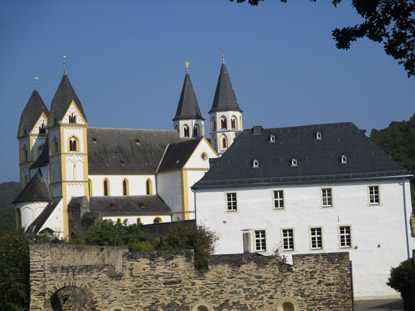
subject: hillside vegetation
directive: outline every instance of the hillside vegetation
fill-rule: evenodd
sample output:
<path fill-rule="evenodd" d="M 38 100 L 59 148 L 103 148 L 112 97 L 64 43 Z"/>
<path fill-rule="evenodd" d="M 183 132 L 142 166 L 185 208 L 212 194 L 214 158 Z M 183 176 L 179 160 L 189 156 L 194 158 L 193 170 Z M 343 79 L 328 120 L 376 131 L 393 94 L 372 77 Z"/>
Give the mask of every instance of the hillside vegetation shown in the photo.
<path fill-rule="evenodd" d="M 15 199 L 19 192 L 19 183 L 15 182 L 5 182 L 0 184 L 0 231 L 8 231 L 14 228 L 16 223 L 15 219 L 15 215 L 14 206 L 12 203 L 14 199 Z"/>

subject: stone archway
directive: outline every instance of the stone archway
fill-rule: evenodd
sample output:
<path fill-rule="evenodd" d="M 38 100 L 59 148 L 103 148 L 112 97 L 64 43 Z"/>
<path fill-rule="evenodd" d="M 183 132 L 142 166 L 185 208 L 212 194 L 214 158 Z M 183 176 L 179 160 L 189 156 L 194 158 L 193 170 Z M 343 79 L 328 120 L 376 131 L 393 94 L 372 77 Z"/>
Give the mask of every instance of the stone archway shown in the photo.
<path fill-rule="evenodd" d="M 87 292 L 81 288 L 76 286 L 68 286 L 60 289 L 53 293 L 50 299 L 50 303 L 53 311 L 96 311 L 96 304 Z"/>

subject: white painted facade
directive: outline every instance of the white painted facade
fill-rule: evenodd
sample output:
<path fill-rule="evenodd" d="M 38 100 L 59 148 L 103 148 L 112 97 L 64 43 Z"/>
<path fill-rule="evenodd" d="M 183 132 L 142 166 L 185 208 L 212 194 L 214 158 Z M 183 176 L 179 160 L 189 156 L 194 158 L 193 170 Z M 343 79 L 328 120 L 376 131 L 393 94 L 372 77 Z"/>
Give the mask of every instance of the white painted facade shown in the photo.
<path fill-rule="evenodd" d="M 174 125 L 174 129 L 178 131 L 180 135 L 181 138 L 186 137 L 192 138 L 196 138 L 204 136 L 204 122 L 203 120 L 195 119 L 179 119 L 181 120 L 177 120 L 173 121 Z"/>
<path fill-rule="evenodd" d="M 267 255 L 271 254 L 278 248 L 290 263 L 292 254 L 307 253 L 349 251 L 353 266 L 354 294 L 356 298 L 381 297 L 395 297 L 399 294 L 386 285 L 391 267 L 395 267 L 402 261 L 407 259 L 409 251 L 415 247 L 414 240 L 407 229 L 412 210 L 409 181 L 400 179 L 385 179 L 366 181 L 353 181 L 341 183 L 290 185 L 261 186 L 197 190 L 197 223 L 204 226 L 216 233 L 219 239 L 216 246 L 215 254 L 244 253 L 243 232 L 250 232 L 250 249 L 253 253 L 256 247 L 255 230 L 265 230 L 266 250 L 261 252 Z M 313 250 L 311 245 L 310 228 L 322 228 L 322 248 Z M 284 251 L 282 229 L 292 229 L 294 236 L 294 251 Z M 339 228 L 349 226 L 351 231 L 351 247 L 342 247 L 340 243 Z M 379 186 L 380 200 L 379 204 L 369 204 L 369 185 Z M 332 207 L 322 207 L 322 189 L 332 189 Z M 275 209 L 273 193 L 276 190 L 283 190 L 284 209 Z M 228 211 L 226 193 L 236 193 L 237 201 L 237 211 Z"/>
<path fill-rule="evenodd" d="M 237 111 L 222 111 L 220 112 L 215 112 L 210 114 L 211 125 L 211 131 L 210 135 L 211 139 L 211 143 L 217 152 L 221 154 L 227 150 L 236 138 L 237 133 L 243 131 L 242 116 L 241 112 Z"/>
<path fill-rule="evenodd" d="M 16 209 L 20 209 L 21 219 L 21 226 L 25 229 L 36 219 L 48 204 L 48 202 L 23 202 L 16 204 Z"/>
<path fill-rule="evenodd" d="M 127 195 L 147 195 L 146 188 L 147 180 L 151 181 L 150 182 L 150 186 L 151 190 L 150 194 L 154 194 L 156 190 L 155 188 L 156 180 L 155 175 L 151 174 L 135 175 L 93 175 L 89 175 L 90 182 L 90 186 L 92 190 L 91 196 L 104 196 L 104 181 L 107 180 L 109 188 L 109 196 L 123 196 L 123 185 L 124 179 L 127 183 Z"/>

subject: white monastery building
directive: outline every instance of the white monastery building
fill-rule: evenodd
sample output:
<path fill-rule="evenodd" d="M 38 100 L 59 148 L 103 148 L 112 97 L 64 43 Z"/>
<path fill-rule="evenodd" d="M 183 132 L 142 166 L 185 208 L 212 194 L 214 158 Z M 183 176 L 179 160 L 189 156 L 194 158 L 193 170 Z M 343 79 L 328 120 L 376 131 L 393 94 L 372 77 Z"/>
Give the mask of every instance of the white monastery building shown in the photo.
<path fill-rule="evenodd" d="M 390 269 L 409 257 L 415 244 L 410 234 L 409 223 L 412 211 L 409 179 L 413 175 L 397 164 L 352 123 L 331 124 L 265 129 L 259 126 L 243 131 L 221 158 L 212 160 L 211 169 L 192 187 L 196 192 L 196 215 L 197 223 L 216 233 L 219 239 L 216 248 L 216 254 L 255 252 L 270 256 L 277 250 L 291 262 L 291 254 L 348 251 L 350 255 L 353 267 L 354 294 L 356 298 L 383 297 L 398 296 L 397 292 L 386 285 Z"/>

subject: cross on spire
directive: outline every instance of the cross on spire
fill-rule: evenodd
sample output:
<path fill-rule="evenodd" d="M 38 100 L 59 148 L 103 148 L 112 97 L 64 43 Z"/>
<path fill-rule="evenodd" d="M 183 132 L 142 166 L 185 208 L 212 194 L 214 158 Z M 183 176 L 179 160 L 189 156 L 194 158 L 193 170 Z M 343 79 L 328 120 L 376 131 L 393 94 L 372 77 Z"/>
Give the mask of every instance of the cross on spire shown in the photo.
<path fill-rule="evenodd" d="M 188 74 L 189 62 L 188 61 L 185 62 L 186 66 L 186 71 Z"/>
<path fill-rule="evenodd" d="M 34 77 L 34 90 L 37 90 L 37 83 L 38 77 Z"/>
<path fill-rule="evenodd" d="M 63 56 L 64 60 L 63 63 L 64 71 L 64 75 L 66 75 L 66 55 Z"/>
<path fill-rule="evenodd" d="M 224 64 L 225 63 L 224 58 L 224 52 L 222 52 L 222 63 Z"/>

